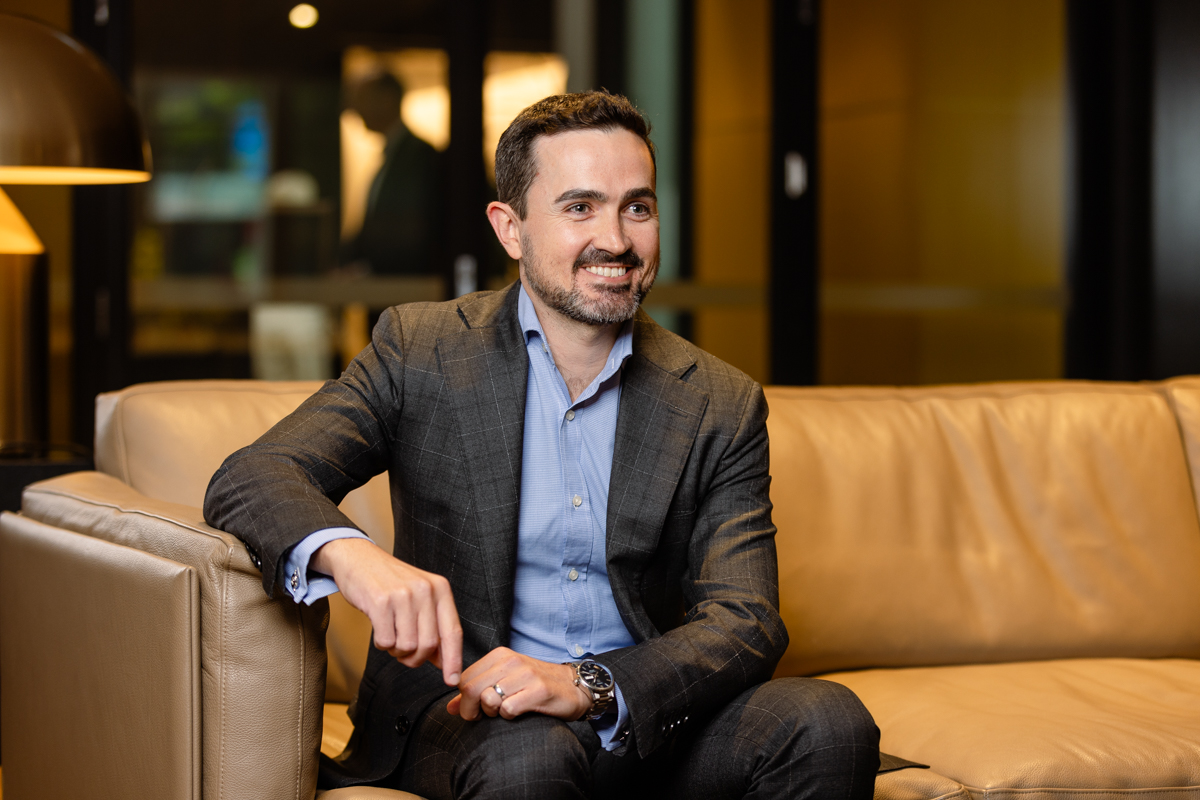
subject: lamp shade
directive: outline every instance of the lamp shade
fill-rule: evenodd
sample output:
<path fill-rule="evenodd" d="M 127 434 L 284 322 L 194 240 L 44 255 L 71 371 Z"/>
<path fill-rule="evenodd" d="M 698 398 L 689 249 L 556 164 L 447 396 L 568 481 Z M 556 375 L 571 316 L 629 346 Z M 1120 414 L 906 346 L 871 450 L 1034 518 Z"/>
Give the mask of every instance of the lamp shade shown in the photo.
<path fill-rule="evenodd" d="M 38 254 L 44 252 L 44 245 L 12 201 L 4 192 L 0 190 L 0 254 Z"/>
<path fill-rule="evenodd" d="M 73 38 L 45 24 L 22 17 L 0 13 L 0 184 L 54 183 L 59 184 L 128 183 L 149 181 L 150 154 L 136 113 L 119 82 L 97 56 Z"/>

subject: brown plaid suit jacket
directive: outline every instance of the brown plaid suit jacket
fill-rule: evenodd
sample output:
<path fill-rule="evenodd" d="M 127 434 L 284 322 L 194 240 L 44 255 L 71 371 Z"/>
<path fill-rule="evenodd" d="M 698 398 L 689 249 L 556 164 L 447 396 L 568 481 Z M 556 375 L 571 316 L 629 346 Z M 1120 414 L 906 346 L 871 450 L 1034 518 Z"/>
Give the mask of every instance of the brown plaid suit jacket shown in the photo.
<path fill-rule="evenodd" d="M 264 589 L 272 595 L 289 548 L 316 529 L 353 525 L 336 507 L 347 492 L 389 469 L 398 558 L 449 578 L 464 631 L 464 667 L 508 641 L 516 551 L 528 356 L 517 318 L 517 284 L 499 293 L 476 293 L 450 302 L 406 305 L 387 310 L 375 328 L 372 344 L 346 370 L 255 443 L 230 457 L 212 479 L 204 508 L 209 522 L 242 538 L 261 555 Z M 767 409 L 761 387 L 740 372 L 655 324 L 640 311 L 634 325 L 633 354 L 624 366 L 607 516 L 606 556 L 613 595 L 623 620 L 638 644 L 604 655 L 629 707 L 635 749 L 644 758 L 682 727 L 704 718 L 746 688 L 769 679 L 789 640 L 778 612 L 777 566 L 769 496 Z M 402 757 L 409 727 L 429 705 L 449 691 L 431 664 L 411 671 L 373 647 L 352 716 L 357 730 L 343 759 L 323 764 L 324 781 L 341 784 L 380 780 L 394 770 Z"/>

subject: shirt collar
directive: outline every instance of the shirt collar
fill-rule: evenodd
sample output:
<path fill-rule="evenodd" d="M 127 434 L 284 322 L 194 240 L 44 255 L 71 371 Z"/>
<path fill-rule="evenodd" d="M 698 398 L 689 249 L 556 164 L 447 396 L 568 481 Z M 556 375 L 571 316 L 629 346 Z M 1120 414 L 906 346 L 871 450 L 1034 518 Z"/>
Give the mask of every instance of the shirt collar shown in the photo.
<path fill-rule="evenodd" d="M 522 282 L 519 288 L 518 309 L 518 320 L 524 335 L 525 341 L 528 347 L 532 335 L 536 335 L 545 342 L 546 337 L 532 302 Z M 629 320 L 623 324 L 607 360 L 605 372 L 609 372 L 613 369 L 620 366 L 632 353 L 632 333 L 633 321 Z"/>

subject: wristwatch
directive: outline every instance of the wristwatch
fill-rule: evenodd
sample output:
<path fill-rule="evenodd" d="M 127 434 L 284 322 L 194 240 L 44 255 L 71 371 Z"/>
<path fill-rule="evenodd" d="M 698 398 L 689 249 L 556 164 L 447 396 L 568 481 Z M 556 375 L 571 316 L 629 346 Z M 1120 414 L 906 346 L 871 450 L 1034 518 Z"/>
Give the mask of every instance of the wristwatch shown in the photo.
<path fill-rule="evenodd" d="M 592 699 L 592 705 L 579 719 L 584 720 L 595 720 L 616 707 L 615 682 L 608 669 L 592 660 L 588 659 L 577 662 L 565 662 L 575 667 L 576 676 L 573 683 L 589 694 Z"/>

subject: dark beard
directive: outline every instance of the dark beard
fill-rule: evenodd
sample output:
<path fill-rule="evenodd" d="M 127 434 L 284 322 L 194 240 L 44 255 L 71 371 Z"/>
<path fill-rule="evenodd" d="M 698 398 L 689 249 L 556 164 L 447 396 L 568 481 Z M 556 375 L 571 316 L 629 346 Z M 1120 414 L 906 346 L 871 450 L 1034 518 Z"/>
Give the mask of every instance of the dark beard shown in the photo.
<path fill-rule="evenodd" d="M 570 319 L 590 325 L 606 325 L 626 322 L 633 317 L 648 290 L 635 289 L 632 280 L 629 284 L 603 287 L 605 295 L 597 300 L 588 299 L 573 282 L 569 290 L 542 281 L 540 265 L 528 239 L 522 238 L 526 278 L 530 288 L 546 305 Z M 586 265 L 644 267 L 644 260 L 632 250 L 616 255 L 589 247 L 576 259 L 572 269 L 572 276 Z"/>

